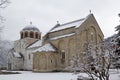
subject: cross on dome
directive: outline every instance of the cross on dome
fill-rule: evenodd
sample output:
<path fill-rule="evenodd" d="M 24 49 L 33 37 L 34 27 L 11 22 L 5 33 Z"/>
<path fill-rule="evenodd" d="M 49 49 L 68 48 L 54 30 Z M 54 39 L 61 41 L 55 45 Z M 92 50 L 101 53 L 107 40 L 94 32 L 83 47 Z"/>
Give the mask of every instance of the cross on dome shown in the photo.
<path fill-rule="evenodd" d="M 57 24 L 59 24 L 59 21 L 57 21 Z"/>
<path fill-rule="evenodd" d="M 30 21 L 30 25 L 32 25 L 32 21 Z"/>

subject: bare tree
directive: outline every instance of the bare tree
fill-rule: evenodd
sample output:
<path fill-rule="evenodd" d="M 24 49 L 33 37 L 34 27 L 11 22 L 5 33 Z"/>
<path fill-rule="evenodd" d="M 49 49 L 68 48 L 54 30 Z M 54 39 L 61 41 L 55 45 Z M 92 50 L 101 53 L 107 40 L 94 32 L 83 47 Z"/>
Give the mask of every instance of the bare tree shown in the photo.
<path fill-rule="evenodd" d="M 84 61 L 83 63 L 79 62 L 79 58 L 78 57 L 74 57 L 71 62 L 72 62 L 73 67 L 72 65 L 72 67 L 67 67 L 71 70 L 78 70 L 78 69 L 82 72 L 84 72 L 90 76 L 92 80 L 96 80 L 96 78 L 100 80 L 109 80 L 109 74 L 110 76 L 109 71 L 111 65 L 112 55 L 112 51 L 108 49 L 106 49 L 103 42 L 96 45 L 95 45 L 92 43 L 87 43 L 87 41 L 84 45 L 83 57 Z M 70 69 L 71 68 L 73 69 Z"/>
<path fill-rule="evenodd" d="M 8 3 L 9 3 L 9 0 L 0 0 L 0 8 L 6 8 Z"/>
<path fill-rule="evenodd" d="M 9 0 L 0 0 L 0 10 L 6 8 L 8 5 L 10 3 Z M 3 16 L 1 15 L 1 13 L 0 13 L 0 32 L 3 30 L 3 27 L 1 26 L 1 24 L 4 20 Z M 0 42 L 1 42 L 1 38 L 0 38 Z M 1 70 L 0 70 L 0 73 L 1 73 Z M 0 33 L 0 34 L 2 34 Z M 1 35 L 0 35 L 1 36 Z"/>
<path fill-rule="evenodd" d="M 10 2 L 9 0 L 0 0 L 0 10 L 6 8 Z M 3 20 L 4 22 L 4 19 L 2 15 L 0 13 L 0 24 Z"/>
<path fill-rule="evenodd" d="M 100 80 L 109 80 L 109 71 L 111 63 L 111 58 L 112 54 L 111 56 L 111 51 L 106 49 L 105 51 L 104 43 L 100 43 L 96 45 L 92 44 L 94 43 L 90 44 L 88 43 L 84 45 L 88 46 L 86 47 L 85 48 L 85 52 L 84 53 L 85 57 L 84 55 L 85 60 L 88 60 L 86 61 L 85 61 L 83 65 L 80 65 L 80 66 L 84 72 L 85 72 L 94 80 L 95 80 L 94 77 L 98 78 Z"/>
<path fill-rule="evenodd" d="M 10 2 L 9 0 L 0 0 L 0 10 L 1 10 L 7 7 Z M 0 33 L 2 32 L 3 28 L 1 24 L 5 19 L 4 18 L 1 14 L 0 12 Z M 2 35 L 0 35 L 0 36 L 1 36 Z M 0 37 L 0 39 L 1 39 L 1 38 Z"/>

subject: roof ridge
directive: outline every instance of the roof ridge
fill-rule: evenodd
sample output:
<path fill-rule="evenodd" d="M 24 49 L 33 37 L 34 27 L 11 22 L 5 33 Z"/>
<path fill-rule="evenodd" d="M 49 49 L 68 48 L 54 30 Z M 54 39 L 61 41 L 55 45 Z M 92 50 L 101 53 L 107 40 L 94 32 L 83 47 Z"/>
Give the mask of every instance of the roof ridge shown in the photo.
<path fill-rule="evenodd" d="M 47 43 L 35 50 L 34 50 L 34 52 L 39 51 L 41 52 L 41 51 L 50 51 L 50 49 L 53 49 L 51 51 L 56 51 L 56 48 L 51 43 Z M 47 47 L 49 46 L 50 48 Z M 54 50 L 53 50 L 54 49 Z"/>
<path fill-rule="evenodd" d="M 84 20 L 86 18 L 82 18 L 80 19 L 79 19 L 72 21 L 59 25 L 61 26 L 66 25 L 72 23 Z"/>
<path fill-rule="evenodd" d="M 82 18 L 80 19 L 79 19 L 72 21 L 62 24 L 56 24 L 49 32 L 55 29 L 56 28 L 66 25 L 70 24 L 81 21 L 86 19 L 87 18 Z"/>

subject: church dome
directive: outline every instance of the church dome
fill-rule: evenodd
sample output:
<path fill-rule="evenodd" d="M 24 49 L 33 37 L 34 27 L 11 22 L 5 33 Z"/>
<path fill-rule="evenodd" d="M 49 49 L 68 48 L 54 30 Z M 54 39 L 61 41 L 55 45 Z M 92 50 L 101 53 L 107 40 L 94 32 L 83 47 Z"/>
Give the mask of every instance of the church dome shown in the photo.
<path fill-rule="evenodd" d="M 22 29 L 20 33 L 21 39 L 26 38 L 40 39 L 41 39 L 41 33 L 38 28 L 33 25 L 32 26 L 32 22 L 29 23 L 31 24 Z"/>
<path fill-rule="evenodd" d="M 22 29 L 22 31 L 33 31 L 40 32 L 38 28 L 31 24 Z"/>

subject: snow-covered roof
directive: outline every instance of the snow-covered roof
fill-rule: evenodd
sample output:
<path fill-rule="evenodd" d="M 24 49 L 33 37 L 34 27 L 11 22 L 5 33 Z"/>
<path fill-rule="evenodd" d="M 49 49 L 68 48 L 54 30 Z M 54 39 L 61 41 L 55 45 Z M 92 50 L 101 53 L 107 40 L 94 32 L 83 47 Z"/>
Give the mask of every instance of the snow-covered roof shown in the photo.
<path fill-rule="evenodd" d="M 17 57 L 21 57 L 20 53 L 16 52 L 13 52 L 14 56 Z"/>
<path fill-rule="evenodd" d="M 42 41 L 40 40 L 37 41 L 28 47 L 29 48 L 40 47 L 42 45 Z"/>
<path fill-rule="evenodd" d="M 57 50 L 49 43 L 46 44 L 39 48 L 33 51 L 34 52 L 38 52 L 36 51 L 41 52 L 46 52 L 53 51 L 53 52 Z"/>
<path fill-rule="evenodd" d="M 50 40 L 54 40 L 66 37 L 75 35 L 75 33 L 70 33 L 72 34 L 68 34 L 64 35 L 51 38 L 50 39 Z"/>
<path fill-rule="evenodd" d="M 21 58 L 22 56 L 20 53 L 15 51 L 13 47 L 10 51 L 11 55 L 12 53 L 14 57 Z"/>
<path fill-rule="evenodd" d="M 52 32 L 64 29 L 72 27 L 79 27 L 86 19 L 87 18 L 83 18 L 78 20 L 77 20 L 63 24 L 60 25 L 60 24 L 51 29 L 49 32 Z"/>
<path fill-rule="evenodd" d="M 22 29 L 22 31 L 35 31 L 40 32 L 38 28 L 31 24 Z"/>

